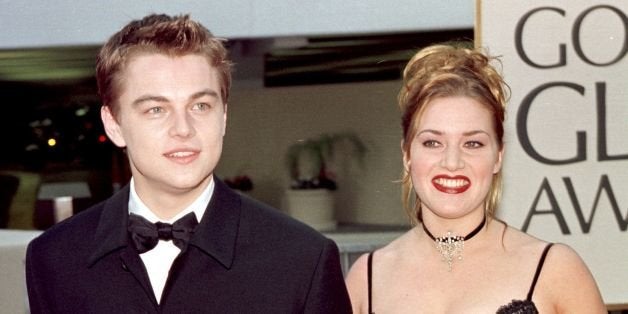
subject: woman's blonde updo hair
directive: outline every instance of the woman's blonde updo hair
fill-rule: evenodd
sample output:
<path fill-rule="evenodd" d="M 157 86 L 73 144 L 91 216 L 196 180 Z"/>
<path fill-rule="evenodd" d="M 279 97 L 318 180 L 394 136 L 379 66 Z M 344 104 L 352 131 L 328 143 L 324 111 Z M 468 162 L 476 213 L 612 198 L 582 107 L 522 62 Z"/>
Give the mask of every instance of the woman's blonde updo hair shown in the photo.
<path fill-rule="evenodd" d="M 402 147 L 405 160 L 410 160 L 410 147 L 412 140 L 416 135 L 418 123 L 427 104 L 438 97 L 462 96 L 471 98 L 484 105 L 492 112 L 494 119 L 494 129 L 496 133 L 499 147 L 503 147 L 504 123 L 507 86 L 498 72 L 490 63 L 498 60 L 477 49 L 466 48 L 462 46 L 446 45 L 433 45 L 421 50 L 412 57 L 405 68 L 403 74 L 403 85 L 398 96 L 398 101 L 402 114 L 403 143 Z M 416 224 L 421 221 L 421 201 L 413 188 L 409 172 L 405 169 L 402 178 L 402 201 L 412 224 Z M 493 218 L 500 198 L 502 186 L 502 176 L 500 170 L 494 177 L 490 188 L 485 200 L 485 213 L 488 217 Z"/>

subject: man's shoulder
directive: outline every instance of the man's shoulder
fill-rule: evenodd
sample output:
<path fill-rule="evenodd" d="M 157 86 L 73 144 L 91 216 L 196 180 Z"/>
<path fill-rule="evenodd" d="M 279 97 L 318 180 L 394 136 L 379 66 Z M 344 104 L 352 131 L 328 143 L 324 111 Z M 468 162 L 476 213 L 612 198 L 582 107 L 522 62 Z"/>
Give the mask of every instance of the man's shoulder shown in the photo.
<path fill-rule="evenodd" d="M 318 243 L 322 245 L 324 243 L 330 241 L 319 232 L 302 222 L 295 219 L 278 209 L 246 196 L 241 196 L 242 202 L 242 220 L 243 228 L 254 228 L 250 230 L 260 237 L 271 237 L 288 238 L 295 242 L 307 242 L 313 245 Z"/>
<path fill-rule="evenodd" d="M 57 223 L 46 230 L 31 242 L 31 246 L 36 246 L 42 250 L 62 252 L 63 249 L 73 248 L 78 246 L 92 238 L 97 228 L 104 206 L 104 201 L 93 206 L 62 221 Z"/>
<path fill-rule="evenodd" d="M 112 195 L 108 198 L 52 226 L 36 239 L 39 242 L 58 242 L 60 239 L 67 243 L 82 242 L 93 238 L 99 226 L 105 220 L 110 221 L 118 219 L 118 215 L 122 215 L 122 211 L 127 208 L 129 191 L 129 186 L 127 185 Z M 105 215 L 102 213 L 108 211 Z M 120 212 L 116 212 L 119 208 Z"/>

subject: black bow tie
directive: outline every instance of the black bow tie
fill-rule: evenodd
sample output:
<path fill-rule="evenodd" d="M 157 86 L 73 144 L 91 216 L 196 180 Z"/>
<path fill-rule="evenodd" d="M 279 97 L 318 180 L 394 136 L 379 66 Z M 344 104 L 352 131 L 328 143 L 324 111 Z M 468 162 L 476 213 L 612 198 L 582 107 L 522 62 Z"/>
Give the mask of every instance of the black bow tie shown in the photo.
<path fill-rule="evenodd" d="M 133 244 L 140 254 L 152 250 L 157 244 L 159 240 L 163 240 L 168 241 L 172 240 L 175 245 L 183 251 L 186 249 L 188 241 L 191 237 L 198 222 L 194 213 L 192 211 L 172 224 L 159 222 L 153 223 L 138 215 L 132 214 L 129 215 L 128 229 Z"/>

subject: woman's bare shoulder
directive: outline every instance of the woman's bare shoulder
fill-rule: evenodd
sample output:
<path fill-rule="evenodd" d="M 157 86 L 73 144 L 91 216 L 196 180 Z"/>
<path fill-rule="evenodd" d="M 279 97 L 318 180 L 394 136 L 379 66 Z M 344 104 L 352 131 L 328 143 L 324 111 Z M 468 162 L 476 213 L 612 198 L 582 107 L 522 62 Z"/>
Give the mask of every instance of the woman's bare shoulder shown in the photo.
<path fill-rule="evenodd" d="M 369 252 L 360 256 L 351 266 L 346 276 L 345 281 L 352 306 L 353 313 L 361 313 L 365 312 L 366 302 L 368 302 L 367 261 Z"/>
<path fill-rule="evenodd" d="M 386 260 L 405 253 L 416 235 L 414 233 L 414 229 L 411 229 L 384 246 L 372 252 L 372 253 L 378 261 Z M 367 265 L 369 252 L 361 255 L 352 265 L 347 276 L 347 280 L 353 280 L 354 276 L 359 281 L 363 278 L 366 285 Z"/>
<path fill-rule="evenodd" d="M 583 260 L 575 250 L 566 244 L 557 243 L 553 245 L 547 256 L 542 274 L 546 279 L 539 282 L 539 289 L 546 292 L 553 302 L 559 313 L 606 313 L 605 306 L 602 299 L 601 294 L 592 274 Z"/>
<path fill-rule="evenodd" d="M 368 264 L 369 254 L 373 254 L 373 258 L 372 263 L 378 265 L 378 271 L 384 271 L 380 268 L 396 258 L 403 255 L 408 249 L 408 247 L 416 236 L 413 228 L 386 245 L 372 252 L 363 254 L 355 260 L 346 276 L 345 280 L 350 297 L 354 313 L 366 313 L 368 301 Z"/>
<path fill-rule="evenodd" d="M 538 282 L 534 292 L 539 303 L 543 303 L 558 313 L 606 313 L 604 304 L 599 290 L 593 276 L 584 261 L 576 251 L 567 244 L 559 243 L 552 243 L 543 262 L 540 259 L 542 252 L 550 243 L 511 227 L 507 227 L 505 238 L 509 247 L 527 258 L 536 258 L 541 267 Z"/>
<path fill-rule="evenodd" d="M 599 290 L 593 276 L 584 261 L 576 251 L 567 244 L 559 243 L 551 243 L 544 260 L 541 260 L 542 252 L 550 243 L 509 226 L 504 229 L 503 243 L 506 250 L 522 259 L 528 259 L 529 263 L 533 262 L 541 267 L 538 280 L 534 292 L 535 303 L 550 312 L 561 313 L 606 313 L 604 304 Z"/>
<path fill-rule="evenodd" d="M 408 245 L 411 238 L 413 230 L 409 230 L 386 245 L 372 252 L 363 254 L 358 258 L 355 261 L 352 265 L 347 275 L 346 279 L 348 283 L 354 284 L 354 283 L 366 285 L 367 281 L 368 259 L 369 254 L 378 255 L 376 257 L 379 261 L 391 258 L 396 255 L 402 254 Z"/>
<path fill-rule="evenodd" d="M 542 250 L 550 243 L 548 242 L 533 236 L 513 227 L 503 223 L 505 227 L 504 227 L 503 231 L 502 242 L 503 247 L 508 251 L 517 252 L 523 255 L 533 257 L 539 254 L 537 253 Z"/>

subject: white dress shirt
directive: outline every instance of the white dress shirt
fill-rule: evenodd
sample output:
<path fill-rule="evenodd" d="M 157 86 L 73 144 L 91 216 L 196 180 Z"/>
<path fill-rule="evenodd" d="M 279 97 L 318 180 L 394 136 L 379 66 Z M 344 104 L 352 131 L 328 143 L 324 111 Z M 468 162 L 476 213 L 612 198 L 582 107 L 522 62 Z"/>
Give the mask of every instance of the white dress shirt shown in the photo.
<path fill-rule="evenodd" d="M 159 240 L 155 248 L 139 255 L 145 266 L 157 301 L 159 304 L 165 284 L 168 278 L 169 272 L 174 260 L 181 250 L 170 241 Z M 190 212 L 194 212 L 198 221 L 200 221 L 207 207 L 213 193 L 214 187 L 214 182 L 212 177 L 206 189 L 201 194 L 193 203 L 171 219 L 166 221 L 160 220 L 142 201 L 136 192 L 133 178 L 131 177 L 129 202 L 128 206 L 129 212 L 143 217 L 153 223 L 160 221 L 167 223 L 172 223 Z"/>

